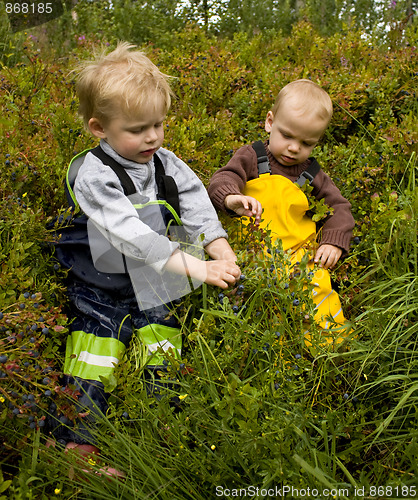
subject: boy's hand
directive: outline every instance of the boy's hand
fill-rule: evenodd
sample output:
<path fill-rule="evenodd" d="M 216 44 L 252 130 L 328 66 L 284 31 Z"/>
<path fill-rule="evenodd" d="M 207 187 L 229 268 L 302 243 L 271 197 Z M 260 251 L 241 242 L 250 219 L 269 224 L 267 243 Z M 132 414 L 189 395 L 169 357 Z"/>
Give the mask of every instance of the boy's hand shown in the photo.
<path fill-rule="evenodd" d="M 235 255 L 227 242 L 223 237 L 215 241 L 211 247 L 212 253 L 218 253 L 214 250 L 220 251 L 224 247 L 232 252 L 224 252 L 227 258 L 207 261 L 199 259 L 189 254 L 183 252 L 177 249 L 173 253 L 166 263 L 165 268 L 166 271 L 173 272 L 177 274 L 189 276 L 202 282 L 226 289 L 230 284 L 234 284 L 238 280 L 241 275 L 240 267 L 234 262 Z"/>
<path fill-rule="evenodd" d="M 226 289 L 230 284 L 234 284 L 238 280 L 241 275 L 241 271 L 239 267 L 232 261 L 228 260 L 212 260 L 210 261 L 206 261 L 206 269 L 207 275 L 204 281 L 208 284 L 221 287 L 221 288 Z"/>
<path fill-rule="evenodd" d="M 256 224 L 258 224 L 261 218 L 262 208 L 261 203 L 256 199 L 252 197 L 243 195 L 227 195 L 224 200 L 224 204 L 226 208 L 233 211 L 239 215 L 251 217 L 255 217 L 256 221 Z"/>
<path fill-rule="evenodd" d="M 338 261 L 342 254 L 342 249 L 333 245 L 328 244 L 324 244 L 319 247 L 315 255 L 314 260 L 315 263 L 319 263 L 321 267 L 328 269 L 334 267 Z"/>

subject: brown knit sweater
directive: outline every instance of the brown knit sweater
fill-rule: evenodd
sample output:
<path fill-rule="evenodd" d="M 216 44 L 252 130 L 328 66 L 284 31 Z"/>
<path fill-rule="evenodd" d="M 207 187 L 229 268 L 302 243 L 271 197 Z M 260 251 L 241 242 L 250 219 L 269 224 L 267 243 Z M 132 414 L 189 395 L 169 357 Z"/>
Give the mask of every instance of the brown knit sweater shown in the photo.
<path fill-rule="evenodd" d="M 333 214 L 326 219 L 322 228 L 320 244 L 330 244 L 341 248 L 344 252 L 348 252 L 353 229 L 355 224 L 351 211 L 351 205 L 348 200 L 344 198 L 339 190 L 328 175 L 324 173 L 321 169 L 314 179 L 312 194 L 318 200 L 323 199 L 326 204 L 334 209 Z M 208 188 L 209 195 L 215 207 L 219 210 L 226 211 L 224 204 L 225 196 L 232 194 L 241 194 L 247 181 L 258 177 L 257 156 L 251 145 L 245 145 L 236 152 L 227 165 L 221 168 L 213 175 Z M 282 175 L 294 182 L 307 167 L 311 160 L 307 160 L 303 163 L 291 166 L 284 166 L 278 162 L 267 147 L 268 141 L 265 142 L 266 151 L 271 167 L 271 175 Z"/>

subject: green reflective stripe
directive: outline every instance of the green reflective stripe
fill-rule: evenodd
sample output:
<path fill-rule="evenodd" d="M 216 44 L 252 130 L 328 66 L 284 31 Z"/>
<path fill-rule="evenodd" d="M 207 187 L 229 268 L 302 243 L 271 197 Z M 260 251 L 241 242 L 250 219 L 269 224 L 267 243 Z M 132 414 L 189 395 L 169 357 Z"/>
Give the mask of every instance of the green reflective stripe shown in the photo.
<path fill-rule="evenodd" d="M 133 204 L 134 208 L 139 209 L 141 209 L 149 205 L 165 205 L 165 206 L 170 212 L 178 225 L 183 225 L 183 224 L 177 213 L 174 209 L 167 201 L 163 200 L 154 200 L 148 202 L 144 204 Z"/>
<path fill-rule="evenodd" d="M 149 324 L 136 331 L 141 341 L 147 346 L 149 353 L 152 357 L 152 364 L 158 365 L 163 364 L 164 359 L 164 354 L 158 351 L 160 347 L 165 352 L 171 349 L 173 350 L 175 357 L 179 358 L 181 354 L 182 340 L 180 329 L 157 324 Z"/>
<path fill-rule="evenodd" d="M 71 168 L 74 162 L 81 157 L 85 156 L 90 150 L 91 152 L 91 148 L 88 148 L 80 153 L 73 157 L 67 169 L 66 176 L 66 183 L 68 191 L 73 201 L 75 206 L 78 206 L 78 203 L 76 199 L 71 185 L 70 178 L 70 174 Z"/>
<path fill-rule="evenodd" d="M 79 377 L 83 379 L 87 379 L 99 381 L 101 376 L 107 377 L 114 371 L 114 367 L 118 362 L 125 349 L 125 345 L 117 339 L 113 338 L 103 338 L 81 331 L 74 331 L 67 339 L 64 373 Z"/>

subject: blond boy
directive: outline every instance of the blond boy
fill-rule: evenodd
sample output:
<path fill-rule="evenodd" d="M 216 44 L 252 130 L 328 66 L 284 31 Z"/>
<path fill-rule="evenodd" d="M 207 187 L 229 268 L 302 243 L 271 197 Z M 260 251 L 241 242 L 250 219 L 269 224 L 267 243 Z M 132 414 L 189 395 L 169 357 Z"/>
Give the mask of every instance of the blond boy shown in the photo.
<path fill-rule="evenodd" d="M 172 296 L 166 280 L 175 275 L 225 288 L 234 283 L 241 274 L 233 252 L 202 183 L 189 167 L 173 153 L 163 148 L 165 118 L 170 106 L 171 92 L 167 77 L 142 53 L 127 43 L 120 43 L 115 50 L 83 65 L 78 71 L 77 84 L 81 115 L 88 130 L 101 141 L 98 147 L 82 156 L 77 174 L 70 169 L 68 178 L 75 177 L 75 181 L 68 186 L 70 203 L 80 208 L 83 215 L 75 220 L 77 228 L 85 221 L 89 230 L 94 227 L 98 236 L 106 238 L 97 246 L 89 231 L 89 246 L 78 244 L 83 238 L 81 233 L 66 232 L 57 247 L 62 263 L 69 268 L 68 296 L 71 304 L 72 330 L 68 338 L 65 367 L 66 384 L 74 384 L 81 394 L 79 401 L 81 407 L 90 409 L 74 429 L 60 426 L 53 434 L 70 448 L 94 449 L 88 422 L 98 410 L 105 414 L 108 407 L 103 382 L 110 377 L 135 331 L 149 348 L 149 370 L 152 375 L 161 359 L 161 348 L 179 354 L 181 346 L 179 325 L 173 316 L 168 315 L 171 300 L 180 296 Z M 200 242 L 205 251 L 213 260 L 202 259 L 182 250 L 180 243 L 169 236 L 166 229 L 174 223 L 180 225 L 192 243 Z M 170 205 L 160 182 L 162 178 L 174 187 L 177 210 Z M 130 179 L 135 191 L 127 196 L 126 182 L 120 171 Z M 104 265 L 98 263 L 109 246 L 112 252 Z M 157 169 L 163 170 L 157 180 Z"/>

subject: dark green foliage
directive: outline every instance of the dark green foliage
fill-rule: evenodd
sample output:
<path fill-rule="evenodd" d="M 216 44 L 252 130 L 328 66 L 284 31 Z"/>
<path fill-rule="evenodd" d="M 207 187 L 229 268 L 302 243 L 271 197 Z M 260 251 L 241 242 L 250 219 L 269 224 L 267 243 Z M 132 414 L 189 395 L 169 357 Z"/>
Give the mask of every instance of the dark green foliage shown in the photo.
<path fill-rule="evenodd" d="M 126 481 L 103 481 L 103 476 L 90 474 L 84 484 L 66 479 L 72 455 L 46 449 L 42 426 L 52 397 L 61 414 L 73 419 L 72 395 L 60 392 L 59 378 L 67 329 L 62 273 L 51 256 L 49 222 L 65 208 L 63 181 L 69 158 L 94 144 L 79 121 L 71 71 L 80 59 L 89 58 L 100 37 L 112 45 L 121 34 L 85 36 L 71 23 L 72 34 L 56 53 L 46 51 L 47 41 L 38 34 L 17 34 L 16 44 L 4 51 L 0 75 L 2 114 L 0 189 L 0 431 L 2 439 L 0 457 L 4 481 L 0 493 L 12 498 L 119 498 L 214 499 L 216 485 L 232 488 L 270 488 L 280 484 L 303 488 L 350 488 L 375 485 L 404 488 L 415 485 L 417 470 L 417 280 L 417 148 L 416 53 L 412 31 L 409 45 L 386 51 L 353 28 L 325 38 L 306 21 L 294 25 L 290 37 L 270 32 L 253 36 L 242 33 L 224 41 L 193 27 L 176 33 L 174 45 L 165 33 L 166 49 L 144 46 L 151 59 L 170 75 L 177 96 L 166 121 L 166 146 L 185 160 L 206 183 L 240 145 L 265 137 L 264 119 L 282 85 L 301 76 L 318 82 L 332 95 L 335 111 L 332 123 L 315 155 L 352 204 L 356 222 L 352 251 L 333 274 L 353 330 L 348 350 L 334 352 L 321 346 L 312 317 L 308 272 L 304 261 L 289 276 L 282 272 L 288 258 L 260 232 L 243 239 L 238 221 L 222 217 L 238 256 L 243 276 L 236 286 L 225 291 L 203 286 L 184 300 L 175 313 L 181 318 L 186 347 L 180 362 L 167 354 L 169 397 L 178 395 L 183 411 L 177 412 L 163 398 L 159 403 L 147 397 L 143 380 L 144 351 L 135 339 L 108 388 L 112 391 L 110 412 L 98 435 L 105 460 L 127 473 Z M 99 22 L 99 2 L 80 2 L 79 25 Z M 147 8 L 139 2 L 125 2 L 126 29 L 136 30 L 135 22 L 128 23 L 133 10 Z M 306 348 L 301 334 L 307 323 L 314 335 L 314 349 Z M 84 466 L 73 462 L 78 478 L 85 477 Z M 110 13 L 100 28 L 110 30 Z M 115 8 L 122 9 L 123 2 L 114 2 Z"/>

